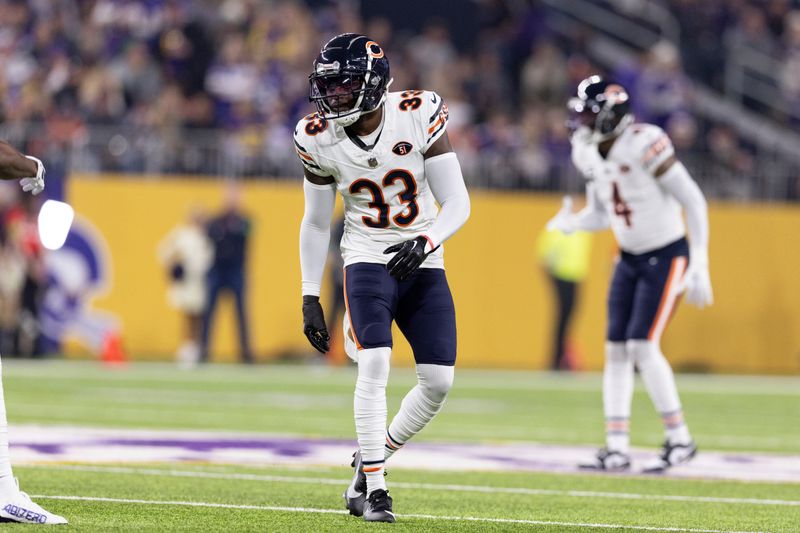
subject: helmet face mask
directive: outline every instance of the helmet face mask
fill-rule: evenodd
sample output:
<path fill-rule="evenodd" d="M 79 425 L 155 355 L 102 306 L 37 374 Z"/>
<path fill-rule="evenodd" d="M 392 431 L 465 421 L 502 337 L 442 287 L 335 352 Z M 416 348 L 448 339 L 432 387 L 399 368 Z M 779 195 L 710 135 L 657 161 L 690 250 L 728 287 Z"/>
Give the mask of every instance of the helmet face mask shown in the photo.
<path fill-rule="evenodd" d="M 363 73 L 344 74 L 335 73 L 327 75 L 314 75 L 311 79 L 311 98 L 318 106 L 318 110 L 328 115 L 336 115 L 343 114 L 354 110 L 355 104 L 363 93 Z"/>
<path fill-rule="evenodd" d="M 586 127 L 593 130 L 597 114 L 599 109 L 595 110 L 583 100 L 574 96 L 569 101 L 567 105 L 569 114 L 567 123 L 569 130 L 574 131 L 581 127 Z"/>
<path fill-rule="evenodd" d="M 314 72 L 309 76 L 310 90 L 309 100 L 315 104 L 319 113 L 326 118 L 346 127 L 357 121 L 362 115 L 370 113 L 378 108 L 385 100 L 388 86 L 391 81 L 388 62 L 382 49 L 378 44 L 364 36 L 356 34 L 342 34 L 332 39 L 324 45 L 314 63 Z"/>
<path fill-rule="evenodd" d="M 567 125 L 570 130 L 575 131 L 582 127 L 590 129 L 592 142 L 601 142 L 618 135 L 634 120 L 630 110 L 629 97 L 625 88 L 618 84 L 606 81 L 598 76 L 592 76 L 580 82 L 576 96 L 570 99 L 567 105 L 569 113 Z"/>

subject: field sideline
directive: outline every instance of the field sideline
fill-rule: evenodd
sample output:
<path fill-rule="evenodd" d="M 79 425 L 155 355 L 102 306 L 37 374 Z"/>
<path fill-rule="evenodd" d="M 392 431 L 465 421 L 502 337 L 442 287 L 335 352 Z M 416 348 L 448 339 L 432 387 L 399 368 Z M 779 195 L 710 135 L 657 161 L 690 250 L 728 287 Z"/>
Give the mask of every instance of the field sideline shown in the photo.
<path fill-rule="evenodd" d="M 389 464 L 389 482 L 399 520 L 394 526 L 366 524 L 344 513 L 341 493 L 351 474 L 346 465 L 353 441 L 352 398 L 355 369 L 311 366 L 212 366 L 184 372 L 168 364 L 136 364 L 110 369 L 91 362 L 27 362 L 3 360 L 5 392 L 11 426 L 12 457 L 22 488 L 71 520 L 70 530 L 138 530 L 333 531 L 388 527 L 400 531 L 798 531 L 800 525 L 800 478 L 792 479 L 800 461 L 800 379 L 793 377 L 678 376 L 687 416 L 701 450 L 694 473 L 689 465 L 670 477 L 584 475 L 570 470 L 571 454 L 558 461 L 539 456 L 554 450 L 582 452 L 602 442 L 602 413 L 599 374 L 556 375 L 530 372 L 459 371 L 451 397 L 439 418 Z M 639 385 L 634 403 L 632 439 L 642 459 L 654 451 L 662 439 L 657 418 Z M 392 415 L 415 378 L 410 369 L 395 369 L 390 379 L 389 410 Z M 760 481 L 745 482 L 713 477 L 716 458 L 724 471 L 761 471 Z M 434 468 L 424 462 L 447 462 L 433 452 L 447 449 L 452 459 L 449 469 Z M 512 450 L 528 450 L 534 460 L 508 458 Z M 213 444 L 249 436 L 245 447 Z M 776 466 L 774 481 L 764 465 Z"/>

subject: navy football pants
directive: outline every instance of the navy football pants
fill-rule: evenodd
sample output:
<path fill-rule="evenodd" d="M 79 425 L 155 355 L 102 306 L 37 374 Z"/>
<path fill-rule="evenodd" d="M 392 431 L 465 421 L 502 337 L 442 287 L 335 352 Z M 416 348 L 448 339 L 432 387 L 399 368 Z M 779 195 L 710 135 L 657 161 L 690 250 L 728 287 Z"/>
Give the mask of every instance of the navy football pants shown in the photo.
<path fill-rule="evenodd" d="M 662 248 L 642 254 L 631 254 L 623 251 L 615 268 L 608 296 L 608 323 L 607 340 L 615 342 L 622 342 L 630 339 L 659 341 L 662 334 L 677 305 L 679 295 L 677 289 L 683 277 L 688 261 L 688 245 L 686 239 L 682 238 Z"/>
<path fill-rule="evenodd" d="M 358 349 L 365 349 L 392 346 L 392 320 L 396 321 L 399 328 L 410 344 L 417 364 L 433 364 L 454 366 L 456 357 L 456 328 L 454 303 L 443 269 L 420 268 L 404 281 L 399 281 L 389 275 L 385 265 L 370 263 L 355 263 L 346 267 L 344 288 L 347 308 L 352 329 Z"/>

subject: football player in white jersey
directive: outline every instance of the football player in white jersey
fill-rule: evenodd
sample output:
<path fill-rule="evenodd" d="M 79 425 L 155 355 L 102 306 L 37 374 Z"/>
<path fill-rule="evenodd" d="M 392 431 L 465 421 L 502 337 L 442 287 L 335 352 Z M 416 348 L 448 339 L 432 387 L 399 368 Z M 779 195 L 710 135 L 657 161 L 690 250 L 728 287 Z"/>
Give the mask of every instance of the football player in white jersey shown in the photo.
<path fill-rule="evenodd" d="M 31 500 L 25 492 L 20 491 L 16 480 L 13 475 L 9 455 L 8 428 L 5 404 L 2 391 L 2 383 L 0 380 L 0 522 L 14 522 L 46 525 L 67 523 L 66 519 L 47 511 Z M 18 179 L 23 191 L 36 195 L 42 192 L 45 186 L 44 180 L 45 172 L 44 166 L 40 160 L 32 156 L 23 155 L 7 143 L 0 141 L 0 179 L 7 180 Z"/>
<path fill-rule="evenodd" d="M 327 254 L 336 190 L 343 196 L 346 224 L 341 244 L 345 270 L 345 341 L 347 354 L 358 363 L 354 408 L 359 450 L 353 455 L 354 477 L 344 496 L 349 512 L 368 521 L 395 521 L 384 477 L 384 461 L 418 432 L 440 411 L 452 383 L 456 352 L 456 331 L 454 306 L 443 267 L 443 245 L 469 218 L 470 202 L 458 161 L 447 137 L 448 108 L 436 93 L 425 91 L 387 92 L 391 81 L 389 65 L 383 49 L 375 42 L 359 34 L 342 34 L 327 42 L 314 62 L 310 97 L 319 111 L 300 120 L 295 131 L 295 148 L 304 166 L 305 211 L 300 232 L 304 332 L 313 346 L 323 353 L 329 349 L 329 338 L 319 301 L 320 285 Z M 401 408 L 387 429 L 386 388 L 392 344 L 391 325 L 395 321 L 413 349 L 419 383 L 403 399 Z"/>
<path fill-rule="evenodd" d="M 568 104 L 574 133 L 571 138 L 573 163 L 586 179 L 587 207 L 573 214 L 568 196 L 561 210 L 548 225 L 568 233 L 577 230 L 596 231 L 611 227 L 621 250 L 608 294 L 608 326 L 605 356 L 603 395 L 607 441 L 592 462 L 581 467 L 599 470 L 616 471 L 630 469 L 629 426 L 635 366 L 639 372 L 665 428 L 666 439 L 660 454 L 644 471 L 659 472 L 690 460 L 697 452 L 685 421 L 672 370 L 660 349 L 660 339 L 675 308 L 680 294 L 685 292 L 687 302 L 701 308 L 714 302 L 708 267 L 708 218 L 705 198 L 683 164 L 677 160 L 671 141 L 663 130 L 653 125 L 635 123 L 629 109 L 629 95 L 621 85 L 593 76 L 580 83 L 577 94 Z M 688 243 L 683 218 L 684 212 L 688 229 Z"/>

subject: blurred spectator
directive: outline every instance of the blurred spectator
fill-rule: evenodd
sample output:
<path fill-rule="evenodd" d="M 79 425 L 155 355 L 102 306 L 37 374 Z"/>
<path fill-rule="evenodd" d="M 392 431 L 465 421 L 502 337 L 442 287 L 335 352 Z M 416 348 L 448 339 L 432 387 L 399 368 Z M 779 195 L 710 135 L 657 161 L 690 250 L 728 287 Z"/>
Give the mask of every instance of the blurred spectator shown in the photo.
<path fill-rule="evenodd" d="M 546 116 L 536 109 L 532 109 L 525 113 L 520 129 L 522 145 L 517 152 L 513 161 L 522 177 L 523 183 L 526 188 L 543 189 L 549 185 L 548 181 L 551 162 L 549 154 L 543 141 L 546 129 Z"/>
<path fill-rule="evenodd" d="M 592 238 L 590 233 L 579 231 L 568 235 L 558 231 L 543 229 L 538 240 L 538 255 L 541 265 L 545 271 L 553 288 L 556 304 L 556 312 L 552 328 L 550 370 L 574 370 L 578 368 L 578 358 L 575 347 L 568 342 L 569 328 L 577 303 L 580 283 L 585 279 L 588 273 Z"/>
<path fill-rule="evenodd" d="M 693 176 L 703 176 L 707 175 L 706 160 L 708 159 L 706 154 L 694 149 L 698 142 L 700 134 L 698 121 L 689 113 L 679 112 L 671 116 L 665 125 L 665 129 L 673 143 L 676 151 L 680 156 L 681 162 L 685 164 Z M 709 189 L 711 185 L 706 181 L 704 188 Z M 714 194 L 714 190 L 708 190 L 703 192 Z"/>
<path fill-rule="evenodd" d="M 754 188 L 752 169 L 753 162 L 749 154 L 742 149 L 736 136 L 730 128 L 720 126 L 712 129 L 707 135 L 707 142 L 709 150 L 708 164 L 710 168 L 708 175 L 714 177 L 708 184 L 718 197 L 741 199 L 745 199 L 752 196 Z"/>
<path fill-rule="evenodd" d="M 570 92 L 568 88 L 567 71 L 565 67 L 565 58 L 561 51 L 551 41 L 540 41 L 535 47 L 522 68 L 521 85 L 521 96 L 523 104 L 530 106 L 558 106 L 563 105 L 564 100 Z"/>
<path fill-rule="evenodd" d="M 689 82 L 682 72 L 678 50 L 671 44 L 665 41 L 661 41 L 651 48 L 646 55 L 646 59 L 640 74 L 633 87 L 633 105 L 639 120 L 664 127 L 672 114 L 687 110 L 687 97 L 689 89 Z"/>
<path fill-rule="evenodd" d="M 26 194 L 22 196 L 20 217 L 18 221 L 20 236 L 21 248 L 26 259 L 26 277 L 22 293 L 20 313 L 20 329 L 18 337 L 18 350 L 19 355 L 36 356 L 42 355 L 40 311 L 43 295 L 46 285 L 46 274 L 43 255 L 43 247 L 40 240 L 38 230 L 38 214 L 43 200 Z"/>
<path fill-rule="evenodd" d="M 9 269 L 8 274 L 0 285 L 0 298 L 2 298 L 2 310 L 0 318 L 0 341 L 8 348 L 7 353 L 31 356 L 42 354 L 40 338 L 41 330 L 39 316 L 40 305 L 46 279 L 43 261 L 43 250 L 39 239 L 37 218 L 41 201 L 29 195 L 21 195 L 16 203 L 6 207 L 3 213 L 0 259 L 3 266 Z"/>
<path fill-rule="evenodd" d="M 238 331 L 241 362 L 248 363 L 254 362 L 250 346 L 249 331 L 245 298 L 246 292 L 246 252 L 251 230 L 250 220 L 242 213 L 241 185 L 230 181 L 226 186 L 223 212 L 210 220 L 207 226 L 207 234 L 211 241 L 214 249 L 214 259 L 207 275 L 207 284 L 208 298 L 203 320 L 200 351 L 202 363 L 209 360 L 209 339 L 213 324 L 214 313 L 219 295 L 223 292 L 230 292 L 235 299 L 235 306 L 238 322 Z"/>
<path fill-rule="evenodd" d="M 125 102 L 130 108 L 154 100 L 163 87 L 163 77 L 159 67 L 152 57 L 145 42 L 132 41 L 127 47 L 123 57 L 116 59 L 111 65 L 111 72 L 124 91 Z"/>
<path fill-rule="evenodd" d="M 442 82 L 444 74 L 450 66 L 455 62 L 457 55 L 450 38 L 448 29 L 442 22 L 438 21 L 427 24 L 421 35 L 411 39 L 409 43 L 409 54 L 416 66 L 419 77 L 418 82 L 418 88 L 433 90 L 444 85 Z"/>
<path fill-rule="evenodd" d="M 232 105 L 249 102 L 255 97 L 258 80 L 258 73 L 250 57 L 248 57 L 243 34 L 238 33 L 231 33 L 225 37 L 221 44 L 217 61 L 212 64 L 206 76 L 205 85 L 209 93 L 217 99 L 222 116 L 226 117 Z M 227 118 L 223 118 L 224 123 Z"/>
<path fill-rule="evenodd" d="M 171 230 L 158 247 L 158 257 L 166 269 L 169 280 L 168 298 L 172 306 L 182 313 L 185 323 L 183 340 L 176 353 L 176 360 L 183 366 L 190 367 L 197 363 L 200 357 L 200 341 L 207 295 L 206 281 L 207 273 L 213 257 L 212 245 L 206 233 L 206 218 L 204 212 L 196 206 L 191 212 L 186 222 Z"/>
<path fill-rule="evenodd" d="M 26 274 L 26 263 L 23 255 L 9 235 L 4 224 L 0 228 L 0 269 L 4 273 L 0 278 L 0 352 L 7 355 L 16 353 L 16 339 L 19 326 L 20 310 L 22 291 L 25 284 Z"/>
<path fill-rule="evenodd" d="M 715 2 L 703 0 L 672 0 L 671 3 L 681 30 L 681 40 L 680 44 L 682 60 L 688 75 L 718 90 L 722 90 L 724 73 L 720 63 L 720 58 L 724 58 L 725 52 L 722 40 L 720 36 L 724 33 L 726 25 L 731 22 L 728 6 L 721 2 Z"/>
<path fill-rule="evenodd" d="M 737 23 L 731 27 L 725 37 L 728 46 L 736 52 L 738 48 L 745 47 L 754 49 L 768 54 L 776 50 L 776 45 L 775 37 L 770 33 L 765 12 L 760 6 L 745 4 L 739 13 Z"/>
<path fill-rule="evenodd" d="M 157 54 L 169 80 L 173 81 L 179 85 L 184 95 L 191 95 L 203 90 L 205 77 L 209 66 L 214 56 L 214 49 L 206 27 L 198 18 L 190 16 L 188 10 L 189 2 L 165 2 L 163 16 L 164 24 L 157 38 L 158 45 Z"/>
<path fill-rule="evenodd" d="M 488 51 L 484 51 L 478 54 L 476 66 L 476 79 L 470 82 L 470 86 L 467 90 L 471 95 L 471 100 L 474 104 L 476 112 L 476 119 L 486 119 L 491 116 L 510 113 L 513 107 L 512 90 L 509 78 L 503 74 L 500 59 L 497 54 Z"/>
<path fill-rule="evenodd" d="M 786 16 L 786 22 L 783 43 L 786 50 L 786 60 L 783 66 L 780 76 L 782 91 L 789 104 L 796 112 L 800 112 L 800 10 L 795 10 L 790 12 Z"/>

